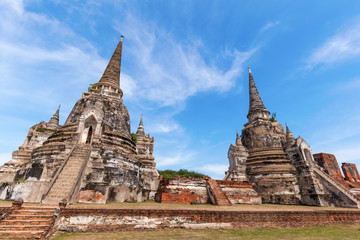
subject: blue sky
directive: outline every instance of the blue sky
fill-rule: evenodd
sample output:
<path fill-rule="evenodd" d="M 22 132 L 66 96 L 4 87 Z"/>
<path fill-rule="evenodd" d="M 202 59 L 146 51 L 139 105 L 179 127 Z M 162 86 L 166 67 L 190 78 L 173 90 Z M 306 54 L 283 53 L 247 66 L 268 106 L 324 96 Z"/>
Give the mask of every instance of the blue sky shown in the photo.
<path fill-rule="evenodd" d="M 294 135 L 303 137 L 313 149 L 313 153 L 326 152 L 335 154 L 339 163 L 346 162 L 360 163 L 360 1 L 267 1 L 110 1 L 12 0 L 2 0 L 0 4 L 0 109 L 0 164 L 11 159 L 11 153 L 22 144 L 29 128 L 42 120 L 48 121 L 61 103 L 60 123 L 64 122 L 75 103 L 87 89 L 89 85 L 99 80 L 122 34 L 124 34 L 121 84 L 124 94 L 124 102 L 130 112 L 132 132 L 136 131 L 141 114 L 144 114 L 145 131 L 155 137 L 154 154 L 158 169 L 177 169 L 184 168 L 204 173 L 216 178 L 222 178 L 228 166 L 227 152 L 230 144 L 234 142 L 237 128 L 240 132 L 247 121 L 248 101 L 248 80 L 247 65 L 251 66 L 254 78 L 263 101 L 269 111 L 277 113 L 278 122 L 283 124 L 287 122 Z"/>

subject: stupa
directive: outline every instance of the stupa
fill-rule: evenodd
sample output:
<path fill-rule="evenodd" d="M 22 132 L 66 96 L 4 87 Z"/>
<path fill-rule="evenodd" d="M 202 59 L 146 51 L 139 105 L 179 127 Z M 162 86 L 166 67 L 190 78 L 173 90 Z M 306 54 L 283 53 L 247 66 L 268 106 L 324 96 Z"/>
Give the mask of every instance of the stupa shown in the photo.
<path fill-rule="evenodd" d="M 58 111 L 46 126 L 42 127 L 44 133 L 49 134 L 42 137 L 43 141 L 32 147 L 27 147 L 27 158 L 23 158 L 13 170 L 13 179 L 4 167 L 0 167 L 0 179 L 1 183 L 0 194 L 0 199 L 14 199 L 20 196 L 26 202 L 41 202 L 47 204 L 55 204 L 64 199 L 70 202 L 86 202 L 103 203 L 111 201 L 124 202 L 137 202 L 153 199 L 158 186 L 159 175 L 155 167 L 154 157 L 152 156 L 154 139 L 147 135 L 138 133 L 138 142 L 131 135 L 129 112 L 122 100 L 123 93 L 120 87 L 120 73 L 123 36 L 120 40 L 100 80 L 91 86 L 76 103 L 63 126 L 59 126 L 59 120 Z M 37 131 L 40 127 L 35 127 L 30 134 Z M 144 148 L 149 150 L 144 152 Z"/>

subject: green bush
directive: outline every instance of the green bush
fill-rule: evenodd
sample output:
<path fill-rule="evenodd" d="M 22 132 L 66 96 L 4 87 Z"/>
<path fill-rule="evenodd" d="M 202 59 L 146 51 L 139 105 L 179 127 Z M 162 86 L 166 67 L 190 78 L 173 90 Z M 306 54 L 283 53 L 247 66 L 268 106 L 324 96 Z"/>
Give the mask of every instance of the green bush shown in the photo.
<path fill-rule="evenodd" d="M 57 131 L 55 130 L 43 128 L 37 128 L 36 131 L 39 132 L 44 133 L 46 132 L 51 133 L 49 132 L 53 133 Z"/>
<path fill-rule="evenodd" d="M 137 141 L 137 137 L 135 133 L 131 133 L 131 137 L 133 142 L 136 143 Z"/>
<path fill-rule="evenodd" d="M 94 88 L 96 87 L 92 85 L 94 84 L 89 84 L 88 91 L 89 92 Z"/>
<path fill-rule="evenodd" d="M 276 119 L 276 115 L 277 115 L 275 111 L 274 113 L 272 113 L 270 120 L 270 121 L 274 122 Z"/>
<path fill-rule="evenodd" d="M 164 179 L 172 178 L 177 176 L 181 177 L 196 178 L 201 178 L 207 176 L 205 175 L 197 172 L 191 171 L 189 171 L 185 169 L 180 169 L 179 171 L 169 170 L 158 171 L 160 175 L 162 175 Z"/>

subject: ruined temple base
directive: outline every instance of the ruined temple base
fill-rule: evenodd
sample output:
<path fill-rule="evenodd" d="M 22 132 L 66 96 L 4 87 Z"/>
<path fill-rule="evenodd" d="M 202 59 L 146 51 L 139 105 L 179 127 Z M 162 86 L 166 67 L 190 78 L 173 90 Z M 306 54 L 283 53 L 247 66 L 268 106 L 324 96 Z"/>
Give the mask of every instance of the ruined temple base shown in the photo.
<path fill-rule="evenodd" d="M 260 204 L 262 203 L 261 199 L 252 187 L 251 183 L 247 181 L 235 181 L 213 180 L 208 177 L 200 178 L 184 178 L 176 177 L 161 181 L 156 197 L 156 201 L 163 203 L 184 204 L 199 204 L 212 203 L 216 205 L 246 204 Z"/>

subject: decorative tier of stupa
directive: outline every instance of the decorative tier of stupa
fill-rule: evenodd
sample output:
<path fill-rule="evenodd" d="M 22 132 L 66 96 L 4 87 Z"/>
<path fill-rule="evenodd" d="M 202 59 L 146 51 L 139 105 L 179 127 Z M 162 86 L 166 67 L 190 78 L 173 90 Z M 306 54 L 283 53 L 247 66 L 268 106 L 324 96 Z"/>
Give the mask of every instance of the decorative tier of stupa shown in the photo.
<path fill-rule="evenodd" d="M 298 204 L 319 206 L 360 207 L 360 199 L 324 171 L 317 163 L 314 159 L 309 145 L 299 136 L 296 140 L 286 124 L 286 133 L 283 126 L 277 122 L 275 118 L 270 118 L 270 113 L 265 107 L 261 99 L 253 78 L 250 68 L 249 69 L 249 111 L 247 117 L 249 121 L 245 124 L 241 136 L 241 141 L 237 135 L 236 145 L 231 144 L 229 150 L 228 156 L 229 160 L 229 169 L 224 180 L 243 181 L 249 180 L 252 184 L 254 189 L 261 197 L 263 203 L 288 204 Z"/>
<path fill-rule="evenodd" d="M 130 130 L 130 117 L 127 109 L 122 100 L 123 93 L 120 87 L 120 75 L 122 44 L 123 36 L 115 50 L 100 80 L 91 87 L 76 103 L 63 126 L 58 125 L 58 111 L 46 126 L 41 126 L 42 131 L 48 135 L 41 135 L 42 140 L 35 144 L 31 144 L 34 135 L 39 127 L 34 126 L 29 132 L 27 139 L 19 151 L 27 147 L 29 157 L 23 158 L 20 162 L 15 158 L 1 168 L 0 179 L 2 183 L 0 190 L 0 199 L 6 199 L 23 198 L 25 202 L 40 202 L 48 204 L 55 204 L 64 198 L 70 202 L 88 202 L 103 203 L 111 201 L 125 202 L 138 202 L 153 199 L 158 186 L 159 175 L 155 167 L 154 157 L 152 156 L 154 140 L 142 130 L 143 136 L 139 132 L 137 144 L 132 138 Z M 15 160 L 20 163 L 13 169 L 15 172 L 14 177 L 3 177 L 9 175 L 4 168 Z"/>

